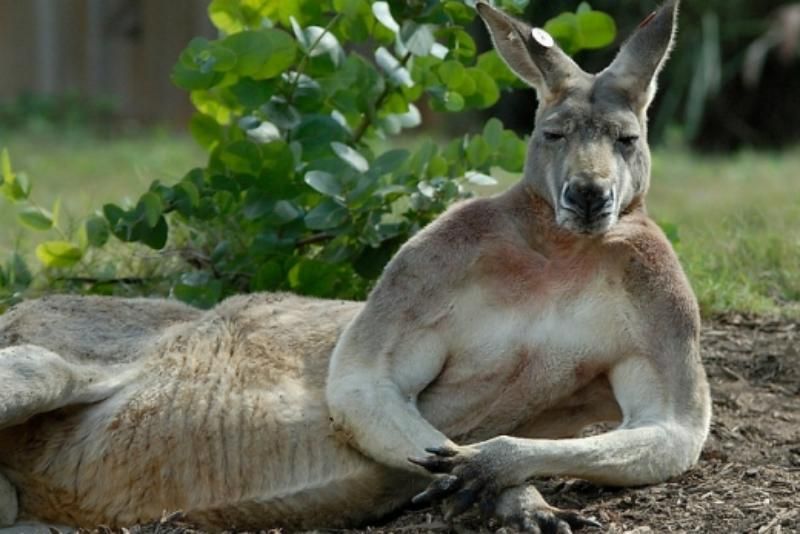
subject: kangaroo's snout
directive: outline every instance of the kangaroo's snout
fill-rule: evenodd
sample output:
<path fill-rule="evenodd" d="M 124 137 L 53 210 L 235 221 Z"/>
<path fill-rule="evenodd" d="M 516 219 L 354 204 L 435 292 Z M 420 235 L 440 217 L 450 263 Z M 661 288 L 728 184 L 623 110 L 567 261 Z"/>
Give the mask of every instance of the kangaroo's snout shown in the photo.
<path fill-rule="evenodd" d="M 562 189 L 560 203 L 562 208 L 571 212 L 583 220 L 590 223 L 607 216 L 613 212 L 614 204 L 614 189 L 608 185 L 595 182 L 581 182 L 570 180 L 565 183 Z"/>

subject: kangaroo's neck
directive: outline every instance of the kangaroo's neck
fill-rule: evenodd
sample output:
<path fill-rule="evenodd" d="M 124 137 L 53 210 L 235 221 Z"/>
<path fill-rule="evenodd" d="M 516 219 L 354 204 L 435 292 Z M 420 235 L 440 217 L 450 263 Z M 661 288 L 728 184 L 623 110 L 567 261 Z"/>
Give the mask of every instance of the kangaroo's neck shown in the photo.
<path fill-rule="evenodd" d="M 512 219 L 520 234 L 534 250 L 548 257 L 570 252 L 576 252 L 601 245 L 605 235 L 580 235 L 557 225 L 553 206 L 532 187 L 523 180 L 513 186 L 497 198 L 506 214 Z M 623 210 L 617 225 L 624 224 L 631 219 L 646 217 L 644 197 L 637 197 Z"/>

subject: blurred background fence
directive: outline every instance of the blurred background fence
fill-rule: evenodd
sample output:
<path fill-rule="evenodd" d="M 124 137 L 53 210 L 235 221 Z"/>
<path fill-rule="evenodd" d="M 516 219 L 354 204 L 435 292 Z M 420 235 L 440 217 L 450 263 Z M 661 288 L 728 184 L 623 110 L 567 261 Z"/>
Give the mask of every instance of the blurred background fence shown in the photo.
<path fill-rule="evenodd" d="M 79 99 L 105 104 L 116 117 L 148 124 L 165 122 L 183 126 L 193 110 L 185 93 L 171 85 L 169 74 L 179 53 L 193 36 L 215 34 L 206 14 L 208 2 L 201 0 L 0 0 L 0 80 L 0 101 L 13 101 L 26 94 L 29 103 L 35 96 L 55 97 L 67 94 Z"/>

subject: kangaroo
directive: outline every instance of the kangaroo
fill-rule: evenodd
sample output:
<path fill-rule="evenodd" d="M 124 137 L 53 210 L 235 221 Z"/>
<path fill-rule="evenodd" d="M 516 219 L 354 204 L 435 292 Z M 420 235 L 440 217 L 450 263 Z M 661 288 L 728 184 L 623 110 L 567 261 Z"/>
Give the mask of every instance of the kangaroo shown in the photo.
<path fill-rule="evenodd" d="M 644 210 L 650 170 L 646 115 L 660 70 L 672 44 L 678 5 L 672 0 L 643 21 L 608 68 L 597 74 L 584 73 L 546 34 L 480 1 L 476 6 L 500 55 L 518 76 L 537 90 L 539 103 L 522 180 L 502 194 L 458 203 L 405 244 L 388 265 L 365 303 L 319 300 L 278 293 L 233 297 L 205 313 L 168 300 L 58 296 L 22 303 L 0 318 L 0 521 L 32 520 L 70 525 L 122 525 L 158 518 L 163 510 L 183 510 L 189 520 L 209 529 L 350 527 L 372 521 L 410 502 L 441 503 L 450 518 L 476 504 L 503 523 L 530 531 L 565 532 L 596 523 L 578 512 L 550 507 L 531 481 L 540 476 L 568 476 L 620 487 L 656 483 L 683 472 L 697 461 L 710 424 L 709 388 L 699 355 L 699 315 L 696 300 L 670 244 Z M 612 431 L 580 438 L 582 428 L 598 421 L 617 424 Z"/>

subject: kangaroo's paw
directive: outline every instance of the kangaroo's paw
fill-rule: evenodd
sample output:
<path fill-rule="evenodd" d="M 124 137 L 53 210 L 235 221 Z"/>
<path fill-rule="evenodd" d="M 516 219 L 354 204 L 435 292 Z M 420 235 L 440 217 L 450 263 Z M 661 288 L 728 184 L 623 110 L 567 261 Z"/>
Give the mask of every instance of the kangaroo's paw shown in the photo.
<path fill-rule="evenodd" d="M 18 504 L 16 488 L 0 473 L 0 527 L 13 525 L 16 521 L 18 510 Z"/>
<path fill-rule="evenodd" d="M 505 526 L 517 529 L 523 532 L 567 534 L 584 527 L 600 528 L 601 526 L 595 519 L 586 517 L 575 511 L 559 509 L 548 505 L 536 488 L 531 483 L 506 489 L 498 497 L 494 504 L 494 509 L 484 511 L 492 514 Z"/>
<path fill-rule="evenodd" d="M 502 468 L 502 455 L 499 450 L 502 446 L 502 442 L 497 440 L 489 440 L 478 446 L 466 446 L 454 448 L 437 448 L 425 449 L 430 455 L 424 458 L 408 458 L 411 462 L 423 467 L 430 472 L 438 475 L 431 483 L 426 490 L 414 497 L 413 502 L 420 504 L 442 501 L 446 520 L 467 511 L 473 504 L 480 503 L 481 509 L 490 509 L 499 492 L 509 485 Z"/>

